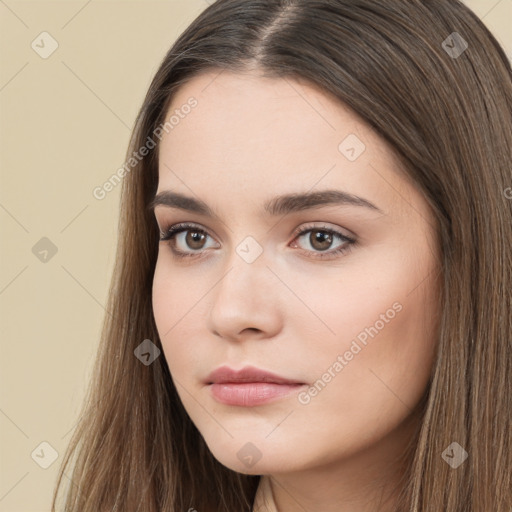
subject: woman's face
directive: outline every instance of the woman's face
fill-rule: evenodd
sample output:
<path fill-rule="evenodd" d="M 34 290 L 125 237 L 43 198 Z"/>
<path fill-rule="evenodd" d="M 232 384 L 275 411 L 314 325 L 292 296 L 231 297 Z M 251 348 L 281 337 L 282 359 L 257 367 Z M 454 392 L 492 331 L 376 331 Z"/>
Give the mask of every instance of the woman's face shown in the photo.
<path fill-rule="evenodd" d="M 175 116 L 159 147 L 159 181 L 155 214 L 161 233 L 182 222 L 193 225 L 160 244 L 153 285 L 154 316 L 170 372 L 185 409 L 219 462 L 237 472 L 256 474 L 276 474 L 323 467 L 365 454 L 367 462 L 387 459 L 404 444 L 405 421 L 427 389 L 436 342 L 437 287 L 438 263 L 434 219 L 425 199 L 400 172 L 389 147 L 351 111 L 313 86 L 298 81 L 212 71 L 196 77 L 179 90 L 166 117 Z M 237 371 L 249 366 L 291 381 L 286 385 L 252 373 L 242 382 L 228 373 L 211 377 L 212 372 L 222 366 Z"/>

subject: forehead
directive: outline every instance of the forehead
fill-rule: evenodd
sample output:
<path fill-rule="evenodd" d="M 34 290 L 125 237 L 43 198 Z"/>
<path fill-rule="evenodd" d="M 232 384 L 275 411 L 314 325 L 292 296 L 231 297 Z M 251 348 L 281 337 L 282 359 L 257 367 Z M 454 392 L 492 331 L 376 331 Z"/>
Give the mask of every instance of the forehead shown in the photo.
<path fill-rule="evenodd" d="M 198 105 L 186 115 L 181 114 L 179 121 L 162 140 L 161 150 L 170 149 L 190 140 L 191 135 L 197 134 L 197 145 L 200 141 L 202 155 L 224 153 L 224 149 L 229 148 L 229 157 L 235 157 L 239 152 L 258 151 L 262 159 L 271 152 L 273 157 L 289 156 L 293 160 L 299 160 L 314 150 L 316 154 L 337 154 L 340 136 L 354 134 L 368 141 L 372 131 L 357 116 L 343 104 L 314 85 L 289 78 L 266 78 L 254 73 L 239 74 L 224 70 L 204 72 L 180 88 L 174 97 L 166 115 L 166 119 L 185 110 L 187 102 L 193 97 Z M 376 139 L 372 141 L 373 150 L 377 150 L 382 143 Z"/>
<path fill-rule="evenodd" d="M 253 73 L 241 74 L 218 70 L 201 73 L 177 90 L 164 119 L 174 118 L 173 128 L 163 135 L 159 149 L 159 190 L 176 189 L 188 194 L 192 193 L 204 198 L 236 192 L 243 195 L 245 190 L 253 198 L 277 194 L 309 190 L 313 188 L 341 188 L 351 193 L 373 198 L 376 203 L 388 200 L 398 190 L 408 195 L 407 185 L 397 173 L 397 162 L 392 151 L 381 138 L 348 107 L 313 84 L 289 78 L 267 78 Z M 197 103 L 194 108 L 186 108 L 192 99 Z"/>

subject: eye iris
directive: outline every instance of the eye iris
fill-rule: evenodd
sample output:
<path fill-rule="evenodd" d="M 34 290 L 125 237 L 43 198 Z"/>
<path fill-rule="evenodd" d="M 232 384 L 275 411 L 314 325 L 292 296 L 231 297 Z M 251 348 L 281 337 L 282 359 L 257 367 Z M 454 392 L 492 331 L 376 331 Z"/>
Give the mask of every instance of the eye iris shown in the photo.
<path fill-rule="evenodd" d="M 325 250 L 329 248 L 332 243 L 332 234 L 324 231 L 315 230 L 311 232 L 312 238 L 310 235 L 310 240 L 312 240 L 311 246 L 316 249 L 321 250 Z M 317 242 L 319 242 L 321 246 L 317 246 Z"/>
<path fill-rule="evenodd" d="M 190 231 L 190 229 L 187 233 L 186 238 L 186 244 L 190 247 L 194 249 L 201 249 L 202 247 L 201 242 L 203 242 L 205 237 L 205 235 L 204 234 L 197 231 Z M 195 244 L 199 244 L 196 247 Z"/>

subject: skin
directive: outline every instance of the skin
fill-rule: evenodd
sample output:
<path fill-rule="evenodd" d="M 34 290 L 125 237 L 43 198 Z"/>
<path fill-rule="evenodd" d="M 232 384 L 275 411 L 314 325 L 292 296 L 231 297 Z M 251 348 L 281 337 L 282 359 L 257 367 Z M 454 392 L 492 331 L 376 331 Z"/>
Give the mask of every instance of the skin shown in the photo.
<path fill-rule="evenodd" d="M 417 424 L 413 411 L 427 388 L 435 353 L 439 297 L 438 257 L 434 218 L 426 199 L 400 170 L 391 148 L 349 108 L 313 85 L 297 80 L 263 78 L 255 72 L 244 74 L 210 71 L 195 77 L 177 92 L 166 118 L 194 95 L 199 105 L 163 137 L 159 148 L 159 181 L 157 193 L 170 189 L 205 201 L 218 215 L 220 220 L 164 206 L 155 207 L 155 217 L 161 232 L 180 222 L 192 222 L 209 235 L 194 246 L 191 231 L 177 235 L 174 248 L 204 256 L 181 260 L 173 255 L 171 242 L 160 242 L 153 286 L 154 316 L 171 374 L 185 409 L 217 459 L 233 471 L 269 477 L 278 511 L 364 512 L 394 510 L 392 489 L 401 474 L 397 459 Z M 257 408 L 232 406 L 216 402 L 203 381 L 216 367 L 226 364 L 237 370 L 248 364 L 306 384 L 308 390 L 350 347 L 353 340 L 397 303 L 402 307 L 367 343 L 307 404 L 300 403 L 297 392 Z M 342 190 L 362 197 L 375 204 L 383 212 L 352 205 L 329 205 L 276 217 L 265 216 L 262 204 L 276 195 L 328 189 Z M 321 228 L 326 226 L 358 241 L 348 252 L 323 259 L 316 257 L 323 251 L 310 232 L 296 237 L 295 228 Z M 337 147 L 350 134 L 355 134 L 367 147 L 354 162 L 349 160 Z M 248 236 L 252 236 L 264 251 L 253 263 L 247 263 L 235 249 Z M 250 468 L 236 454 L 250 441 L 262 457 Z M 331 252 L 345 243 L 335 236 L 324 252 Z"/>

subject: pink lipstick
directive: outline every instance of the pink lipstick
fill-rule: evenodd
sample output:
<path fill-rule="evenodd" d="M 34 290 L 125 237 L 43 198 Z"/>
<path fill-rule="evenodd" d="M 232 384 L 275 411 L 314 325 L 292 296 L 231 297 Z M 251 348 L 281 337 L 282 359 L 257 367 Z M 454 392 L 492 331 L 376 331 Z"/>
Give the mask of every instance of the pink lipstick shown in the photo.
<path fill-rule="evenodd" d="M 208 376 L 205 383 L 210 388 L 213 398 L 219 402 L 228 405 L 250 407 L 265 404 L 277 400 L 290 394 L 302 387 L 305 383 L 280 376 L 251 366 L 247 366 L 237 371 L 223 365 Z"/>

